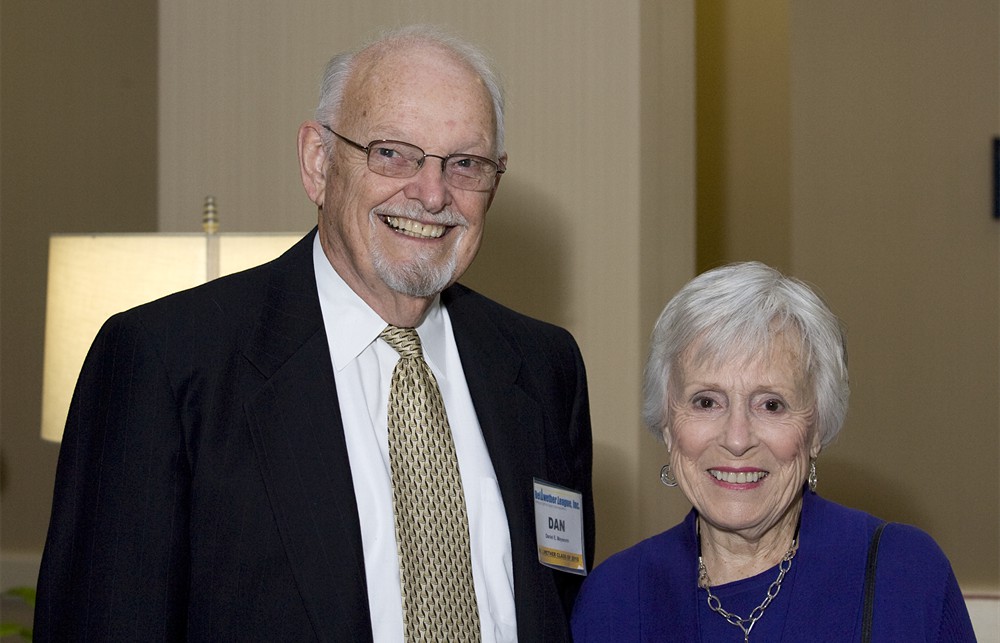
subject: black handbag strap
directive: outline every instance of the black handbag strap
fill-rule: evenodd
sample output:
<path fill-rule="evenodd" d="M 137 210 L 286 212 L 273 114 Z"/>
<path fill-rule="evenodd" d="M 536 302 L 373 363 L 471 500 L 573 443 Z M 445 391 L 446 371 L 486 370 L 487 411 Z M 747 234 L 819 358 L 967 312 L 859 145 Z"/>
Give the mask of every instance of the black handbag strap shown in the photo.
<path fill-rule="evenodd" d="M 883 531 L 888 523 L 884 522 L 879 525 L 874 533 L 868 550 L 863 595 L 864 600 L 862 630 L 862 643 L 869 643 L 871 639 L 875 589 L 875 575 L 879 542 Z"/>

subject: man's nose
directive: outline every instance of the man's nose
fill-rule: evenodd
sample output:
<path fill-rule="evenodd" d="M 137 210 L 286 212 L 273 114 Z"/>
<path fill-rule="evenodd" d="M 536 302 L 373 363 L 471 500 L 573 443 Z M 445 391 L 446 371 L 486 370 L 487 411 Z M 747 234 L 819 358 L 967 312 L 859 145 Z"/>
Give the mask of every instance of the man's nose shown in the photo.
<path fill-rule="evenodd" d="M 432 213 L 439 212 L 452 202 L 450 187 L 445 179 L 444 168 L 445 158 L 437 155 L 426 154 L 421 166 L 404 189 L 404 195 L 408 198 L 420 201 L 425 210 Z M 440 159 L 440 164 L 429 159 Z"/>

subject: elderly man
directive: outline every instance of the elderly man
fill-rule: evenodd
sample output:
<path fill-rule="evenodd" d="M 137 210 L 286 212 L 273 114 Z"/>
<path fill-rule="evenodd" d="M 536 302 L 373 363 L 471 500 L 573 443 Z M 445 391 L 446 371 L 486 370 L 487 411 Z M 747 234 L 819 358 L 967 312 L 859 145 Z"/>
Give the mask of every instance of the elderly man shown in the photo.
<path fill-rule="evenodd" d="M 114 316 L 100 332 L 81 374 L 60 454 L 52 519 L 39 581 L 36 640 L 568 640 L 567 617 L 593 550 L 590 426 L 585 372 L 577 346 L 567 332 L 515 313 L 455 283 L 480 247 L 486 215 L 507 162 L 503 144 L 503 99 L 498 77 L 476 48 L 430 28 L 411 27 L 385 35 L 356 52 L 335 57 L 328 66 L 316 119 L 301 125 L 298 138 L 301 175 L 307 195 L 318 207 L 319 227 L 281 257 L 266 265 Z M 538 502 L 555 498 L 563 517 L 547 517 L 560 545 L 548 560 Z"/>

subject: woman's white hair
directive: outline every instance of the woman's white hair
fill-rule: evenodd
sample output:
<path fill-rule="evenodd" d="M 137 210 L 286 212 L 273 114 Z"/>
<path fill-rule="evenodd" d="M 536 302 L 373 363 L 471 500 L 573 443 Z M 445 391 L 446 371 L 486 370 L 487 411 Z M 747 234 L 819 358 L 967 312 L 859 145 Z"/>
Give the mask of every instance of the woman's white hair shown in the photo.
<path fill-rule="evenodd" d="M 495 153 L 498 158 L 504 153 L 504 119 L 505 99 L 502 78 L 485 52 L 468 42 L 435 26 L 427 25 L 411 25 L 397 29 L 383 32 L 356 50 L 335 55 L 327 64 L 321 85 L 319 102 L 314 117 L 321 123 L 336 127 L 344 97 L 345 88 L 362 55 L 373 55 L 377 57 L 400 47 L 422 44 L 440 48 L 471 68 L 482 80 L 491 97 L 495 123 Z"/>
<path fill-rule="evenodd" d="M 799 343 L 797 352 L 813 387 L 818 433 L 823 446 L 829 444 L 841 429 L 847 412 L 849 393 L 845 336 L 841 323 L 817 294 L 805 284 L 759 262 L 734 263 L 708 271 L 688 282 L 666 305 L 653 329 L 644 378 L 643 419 L 650 431 L 660 439 L 669 422 L 670 379 L 685 358 L 716 363 L 768 355 L 774 339 L 780 334 Z"/>

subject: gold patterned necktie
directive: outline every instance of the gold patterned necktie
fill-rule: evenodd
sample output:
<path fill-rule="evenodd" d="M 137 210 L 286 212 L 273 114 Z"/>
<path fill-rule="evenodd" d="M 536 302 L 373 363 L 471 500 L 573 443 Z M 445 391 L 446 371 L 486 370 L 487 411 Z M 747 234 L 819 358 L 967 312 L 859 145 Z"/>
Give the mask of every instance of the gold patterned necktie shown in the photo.
<path fill-rule="evenodd" d="M 401 356 L 392 374 L 388 408 L 389 447 L 395 529 L 400 568 L 404 632 L 406 641 L 479 641 L 480 625 L 471 568 L 469 527 L 457 458 L 442 398 L 435 378 L 423 357 L 419 338 L 415 329 L 390 326 L 379 335 Z"/>

